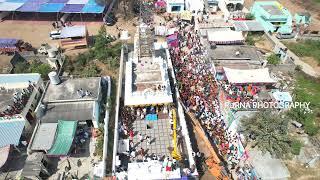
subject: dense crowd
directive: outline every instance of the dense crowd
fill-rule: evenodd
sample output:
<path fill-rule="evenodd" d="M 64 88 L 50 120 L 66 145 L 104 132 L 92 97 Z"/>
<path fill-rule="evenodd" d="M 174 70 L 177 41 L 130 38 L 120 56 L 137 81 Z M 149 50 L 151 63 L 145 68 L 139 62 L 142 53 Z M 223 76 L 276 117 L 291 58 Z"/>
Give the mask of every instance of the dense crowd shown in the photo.
<path fill-rule="evenodd" d="M 202 44 L 198 33 L 193 26 L 183 22 L 181 22 L 176 25 L 179 26 L 178 35 L 179 42 L 177 47 L 171 47 L 170 52 L 173 63 L 175 67 L 175 72 L 178 83 L 181 100 L 187 109 L 195 114 L 200 121 L 202 125 L 206 130 L 209 137 L 220 149 L 221 153 L 232 167 L 234 168 L 239 161 L 238 154 L 238 136 L 228 133 L 224 118 L 220 111 L 219 103 L 217 99 L 218 91 L 218 85 L 214 78 L 211 65 L 206 62 L 206 51 Z"/>

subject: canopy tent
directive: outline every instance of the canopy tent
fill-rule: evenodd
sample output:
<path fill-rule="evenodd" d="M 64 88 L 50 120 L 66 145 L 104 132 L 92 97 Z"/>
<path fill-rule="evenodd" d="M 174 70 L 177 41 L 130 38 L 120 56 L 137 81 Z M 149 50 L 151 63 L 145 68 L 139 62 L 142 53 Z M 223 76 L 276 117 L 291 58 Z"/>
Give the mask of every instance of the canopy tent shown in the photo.
<path fill-rule="evenodd" d="M 16 10 L 24 4 L 24 3 L 7 2 L 6 2 L 2 2 L 1 4 L 0 2 L 0 11 L 14 11 Z"/>
<path fill-rule="evenodd" d="M 4 38 L 0 38 L 0 47 L 7 46 L 15 46 L 18 42 L 20 40 L 16 39 L 12 39 Z"/>
<path fill-rule="evenodd" d="M 49 3 L 45 4 L 42 4 L 39 9 L 38 12 L 59 12 L 64 6 L 64 4 L 62 3 Z"/>
<path fill-rule="evenodd" d="M 240 32 L 229 30 L 225 30 L 227 31 L 207 31 L 207 33 L 208 41 L 212 43 L 219 44 L 236 44 L 243 43 L 245 40 L 242 34 L 242 32 Z"/>
<path fill-rule="evenodd" d="M 60 12 L 67 13 L 78 13 L 82 12 L 82 10 L 84 6 L 84 4 L 66 4 L 60 11 Z"/>
<path fill-rule="evenodd" d="M 224 72 L 227 79 L 229 83 L 234 84 L 240 84 L 259 83 L 276 83 L 276 81 L 271 78 L 269 72 L 268 68 L 260 69 L 241 70 L 237 69 L 232 69 L 224 67 L 223 68 Z"/>
<path fill-rule="evenodd" d="M 37 12 L 50 13 L 54 12 L 59 13 L 57 12 L 68 13 L 101 13 L 105 10 L 106 6 L 105 4 L 99 4 L 94 0 L 0 0 L 0 11 L 4 11 L 11 12 L 9 11 L 26 12 Z"/>
<path fill-rule="evenodd" d="M 17 11 L 22 12 L 35 12 L 39 10 L 42 4 L 43 4 L 45 3 L 31 2 L 27 2 L 21 6 Z"/>
<path fill-rule="evenodd" d="M 0 155 L 1 153 L 0 160 L 0 168 L 5 164 L 9 156 L 10 150 L 10 145 L 6 145 L 8 146 L 0 147 Z"/>
<path fill-rule="evenodd" d="M 104 11 L 105 7 L 103 6 L 95 5 L 91 4 L 87 4 L 83 7 L 82 12 L 85 13 L 102 13 Z"/>
<path fill-rule="evenodd" d="M 55 141 L 52 147 L 48 152 L 48 155 L 54 155 L 58 156 L 62 155 L 66 155 L 69 153 L 76 131 L 77 125 L 77 121 L 59 120 L 58 122 L 58 126 L 57 135 L 55 139 Z"/>

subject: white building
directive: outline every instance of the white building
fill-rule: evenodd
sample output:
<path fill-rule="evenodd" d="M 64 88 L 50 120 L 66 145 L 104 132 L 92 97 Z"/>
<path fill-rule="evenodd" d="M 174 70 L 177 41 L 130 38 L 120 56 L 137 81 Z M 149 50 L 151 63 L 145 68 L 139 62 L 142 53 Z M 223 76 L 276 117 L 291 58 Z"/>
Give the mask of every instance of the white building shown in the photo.
<path fill-rule="evenodd" d="M 4 74 L 0 75 L 0 148 L 9 145 L 19 145 L 21 137 L 24 131 L 26 132 L 32 130 L 32 126 L 35 125 L 36 119 L 34 111 L 37 106 L 42 94 L 44 91 L 44 85 L 42 80 L 40 74 L 36 73 L 31 73 L 29 74 Z"/>

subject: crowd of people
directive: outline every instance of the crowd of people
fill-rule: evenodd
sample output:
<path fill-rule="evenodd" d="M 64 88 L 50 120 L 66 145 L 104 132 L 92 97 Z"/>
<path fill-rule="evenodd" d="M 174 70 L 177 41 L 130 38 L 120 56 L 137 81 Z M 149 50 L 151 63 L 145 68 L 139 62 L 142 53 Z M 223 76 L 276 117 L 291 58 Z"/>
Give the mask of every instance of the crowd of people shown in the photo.
<path fill-rule="evenodd" d="M 177 47 L 170 47 L 170 53 L 175 69 L 176 78 L 178 82 L 179 92 L 183 103 L 187 110 L 193 112 L 200 121 L 213 143 L 215 143 L 219 148 L 221 153 L 225 158 L 231 167 L 234 168 L 239 161 L 238 150 L 238 135 L 231 135 L 227 130 L 227 125 L 225 122 L 223 114 L 220 111 L 219 103 L 217 98 L 218 94 L 218 84 L 215 80 L 211 65 L 206 60 L 206 51 L 202 43 L 201 43 L 199 35 L 192 25 L 180 21 L 176 24 L 179 28 L 178 35 L 179 42 Z"/>
<path fill-rule="evenodd" d="M 230 84 L 226 81 L 219 81 L 220 86 L 226 93 L 227 97 L 226 97 L 229 101 L 238 102 L 243 102 L 252 101 L 258 94 L 261 90 L 260 87 L 251 85 L 252 84 L 240 86 L 238 86 Z"/>

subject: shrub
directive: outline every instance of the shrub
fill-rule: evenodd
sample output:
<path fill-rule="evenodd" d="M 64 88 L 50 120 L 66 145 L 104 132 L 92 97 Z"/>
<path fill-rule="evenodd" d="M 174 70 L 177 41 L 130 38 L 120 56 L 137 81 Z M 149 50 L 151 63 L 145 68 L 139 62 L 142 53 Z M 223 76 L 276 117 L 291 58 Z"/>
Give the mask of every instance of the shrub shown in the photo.
<path fill-rule="evenodd" d="M 296 71 L 301 71 L 302 70 L 302 66 L 301 65 L 297 65 L 295 68 Z"/>
<path fill-rule="evenodd" d="M 272 55 L 271 53 L 271 55 L 267 57 L 267 60 L 269 64 L 278 65 L 279 64 L 281 60 L 280 59 L 277 55 L 273 53 Z"/>
<path fill-rule="evenodd" d="M 294 139 L 291 143 L 291 153 L 295 155 L 299 155 L 300 153 L 300 151 L 302 147 L 302 143 L 298 140 Z"/>

